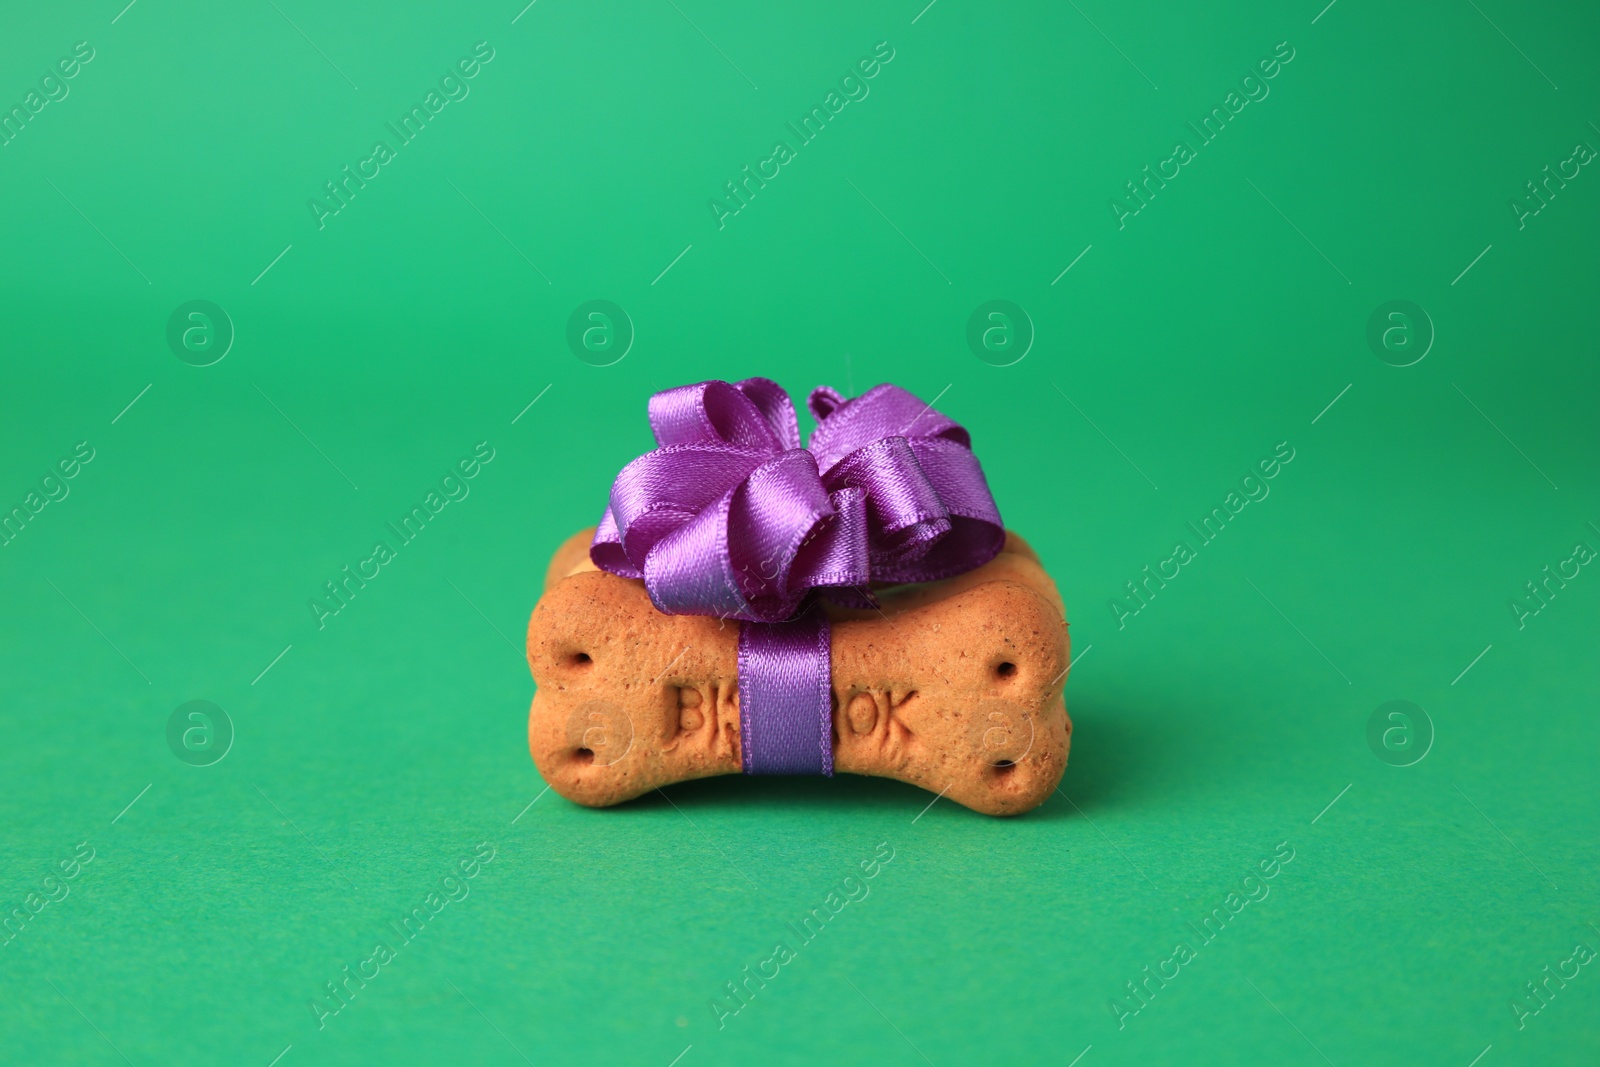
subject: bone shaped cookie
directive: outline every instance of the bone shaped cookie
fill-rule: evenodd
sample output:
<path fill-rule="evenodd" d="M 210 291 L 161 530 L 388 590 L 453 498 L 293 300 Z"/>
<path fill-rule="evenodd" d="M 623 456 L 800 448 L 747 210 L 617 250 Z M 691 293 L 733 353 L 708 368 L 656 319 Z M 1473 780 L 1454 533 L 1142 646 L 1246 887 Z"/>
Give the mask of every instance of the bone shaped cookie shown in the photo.
<path fill-rule="evenodd" d="M 1028 811 L 1048 798 L 1064 772 L 1072 728 L 1062 699 L 1070 653 L 1061 598 L 1030 547 L 1011 533 L 997 558 L 956 578 L 878 591 L 881 610 L 827 607 L 830 618 L 834 764 L 836 771 L 897 779 L 943 795 L 978 812 L 1003 816 Z M 588 559 L 593 530 L 577 533 L 556 552 L 529 625 L 526 653 L 537 688 L 529 719 L 529 747 L 541 775 L 562 797 L 591 807 L 611 806 L 673 782 L 741 771 L 737 621 L 657 612 L 641 582 L 598 571 Z"/>

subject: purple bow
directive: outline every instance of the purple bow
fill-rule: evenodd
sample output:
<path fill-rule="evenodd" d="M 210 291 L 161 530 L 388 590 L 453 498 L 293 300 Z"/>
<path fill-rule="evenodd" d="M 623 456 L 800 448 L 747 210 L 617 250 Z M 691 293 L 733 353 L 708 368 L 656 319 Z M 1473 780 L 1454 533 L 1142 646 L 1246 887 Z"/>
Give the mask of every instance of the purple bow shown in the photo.
<path fill-rule="evenodd" d="M 850 401 L 826 386 L 813 390 L 808 406 L 818 422 L 808 449 L 801 446 L 794 405 L 777 382 L 752 377 L 736 384 L 713 380 L 666 390 L 651 397 L 648 416 L 659 447 L 629 463 L 617 477 L 590 552 L 595 565 L 608 572 L 645 581 L 652 602 L 662 613 L 706 615 L 740 620 L 741 741 L 744 773 L 832 773 L 829 629 L 812 591 L 846 604 L 871 605 L 869 583 L 931 581 L 972 570 L 996 556 L 1006 533 L 965 429 L 897 386 L 885 383 Z"/>

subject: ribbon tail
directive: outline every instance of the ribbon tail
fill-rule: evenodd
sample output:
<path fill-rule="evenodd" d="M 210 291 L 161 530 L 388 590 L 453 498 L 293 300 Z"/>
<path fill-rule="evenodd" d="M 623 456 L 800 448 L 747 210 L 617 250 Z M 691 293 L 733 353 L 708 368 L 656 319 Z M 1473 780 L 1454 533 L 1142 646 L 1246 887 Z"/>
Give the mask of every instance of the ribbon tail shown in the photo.
<path fill-rule="evenodd" d="M 738 659 L 743 773 L 754 775 L 795 774 L 833 775 L 830 626 L 822 610 L 814 605 L 795 620 L 777 623 L 742 622 Z"/>

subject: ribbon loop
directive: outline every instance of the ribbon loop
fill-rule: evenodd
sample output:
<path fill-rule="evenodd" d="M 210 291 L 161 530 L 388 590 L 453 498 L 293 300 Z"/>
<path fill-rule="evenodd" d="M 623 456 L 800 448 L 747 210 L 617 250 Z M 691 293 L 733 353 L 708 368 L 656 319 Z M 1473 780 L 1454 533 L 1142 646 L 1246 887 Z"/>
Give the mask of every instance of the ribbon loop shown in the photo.
<path fill-rule="evenodd" d="M 731 525 L 741 536 L 729 544 L 729 557 L 754 614 L 769 622 L 782 621 L 796 614 L 799 600 L 809 587 L 793 588 L 791 581 L 792 570 L 800 545 L 836 512 L 822 485 L 812 453 L 799 448 L 783 452 L 756 469 L 735 492 Z"/>
<path fill-rule="evenodd" d="M 617 477 L 590 551 L 601 570 L 644 581 L 654 604 L 662 613 L 709 615 L 741 621 L 740 654 L 741 732 L 746 773 L 831 773 L 831 690 L 827 621 L 814 601 L 821 590 L 842 603 L 871 604 L 870 583 L 937 580 L 981 566 L 1004 547 L 1004 527 L 965 429 L 897 385 L 882 384 L 851 400 L 826 385 L 813 390 L 807 404 L 818 423 L 807 448 L 802 447 L 794 404 L 782 387 L 767 378 L 750 378 L 735 384 L 713 380 L 663 390 L 649 400 L 649 420 L 659 447 L 628 464 Z"/>
<path fill-rule="evenodd" d="M 880 533 L 874 553 L 889 562 L 905 563 L 920 557 L 933 541 L 950 531 L 946 507 L 916 459 L 908 441 L 902 437 L 882 438 L 849 454 L 830 469 L 825 483 L 831 488 L 860 488 L 868 501 L 870 523 Z"/>
<path fill-rule="evenodd" d="M 826 474 L 835 463 L 859 448 L 886 437 L 904 437 L 910 439 L 947 439 L 970 449 L 970 438 L 965 429 L 900 387 L 885 382 L 859 397 L 837 403 L 819 423 L 808 445 L 817 456 L 819 466 Z M 825 407 L 838 395 L 830 389 L 823 397 Z"/>

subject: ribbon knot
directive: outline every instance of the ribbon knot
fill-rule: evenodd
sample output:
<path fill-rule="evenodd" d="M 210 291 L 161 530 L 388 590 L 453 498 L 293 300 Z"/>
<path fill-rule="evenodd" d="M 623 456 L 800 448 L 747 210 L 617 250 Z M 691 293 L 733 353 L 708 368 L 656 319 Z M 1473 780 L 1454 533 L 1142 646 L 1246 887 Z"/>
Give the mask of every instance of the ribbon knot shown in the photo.
<path fill-rule="evenodd" d="M 802 447 L 795 409 L 787 393 L 770 379 L 752 378 L 736 383 L 708 381 L 661 391 L 648 402 L 650 423 L 659 447 L 631 461 L 617 476 L 590 552 L 595 565 L 608 572 L 644 581 L 654 606 L 663 613 L 707 615 L 740 621 L 740 689 L 742 749 L 745 773 L 832 773 L 829 631 L 816 596 L 855 606 L 872 605 L 871 583 L 932 581 L 968 571 L 992 559 L 1004 545 L 1004 528 L 965 429 L 897 386 L 885 383 L 852 400 L 825 386 L 812 391 L 808 407 L 818 422 L 807 447 Z"/>

